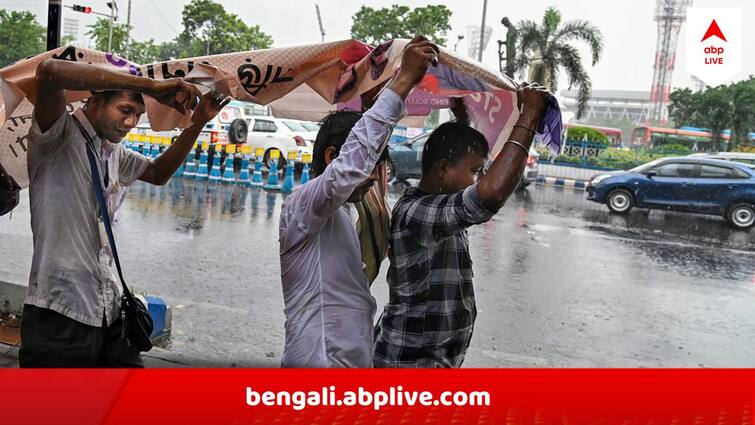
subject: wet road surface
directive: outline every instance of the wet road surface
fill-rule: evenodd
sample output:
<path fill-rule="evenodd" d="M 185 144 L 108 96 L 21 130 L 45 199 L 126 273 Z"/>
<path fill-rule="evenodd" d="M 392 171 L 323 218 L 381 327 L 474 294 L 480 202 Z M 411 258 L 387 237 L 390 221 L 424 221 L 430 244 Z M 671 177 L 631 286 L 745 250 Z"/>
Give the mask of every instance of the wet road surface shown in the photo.
<path fill-rule="evenodd" d="M 469 229 L 479 315 L 465 367 L 755 367 L 755 233 L 732 230 L 721 218 L 636 210 L 627 216 L 610 215 L 604 207 L 585 200 L 582 192 L 537 186 L 513 197 L 492 221 Z M 283 343 L 283 307 L 279 276 L 277 232 L 278 214 L 283 195 L 262 190 L 176 179 L 164 187 L 155 187 L 139 182 L 133 186 L 121 211 L 116 234 L 128 284 L 137 289 L 162 296 L 173 307 L 173 336 L 168 348 L 148 354 L 191 366 L 278 366 Z M 27 281 L 32 248 L 26 192 L 12 219 L 0 217 L 0 280 L 22 283 Z M 379 314 L 387 298 L 385 263 L 373 287 Z M 402 188 L 393 186 L 390 200 L 395 201 Z"/>

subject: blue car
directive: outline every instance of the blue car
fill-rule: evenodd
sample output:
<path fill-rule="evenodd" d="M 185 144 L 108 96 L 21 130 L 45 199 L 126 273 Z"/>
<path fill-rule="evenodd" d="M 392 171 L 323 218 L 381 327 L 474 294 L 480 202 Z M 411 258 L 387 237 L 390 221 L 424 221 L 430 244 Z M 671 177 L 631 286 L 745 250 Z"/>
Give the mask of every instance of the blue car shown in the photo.
<path fill-rule="evenodd" d="M 389 154 L 390 158 L 387 165 L 388 171 L 388 180 L 391 181 L 395 179 L 399 181 L 403 181 L 407 179 L 419 179 L 421 176 L 421 160 L 423 151 L 425 144 L 431 133 L 428 132 L 407 140 L 388 144 Z"/>
<path fill-rule="evenodd" d="M 736 228 L 747 229 L 755 225 L 755 171 L 744 164 L 729 161 L 692 157 L 677 157 L 656 160 L 627 171 L 613 172 L 594 176 L 587 185 L 588 199 L 595 202 L 606 204 L 613 213 L 628 213 L 633 207 L 653 209 L 661 209 L 722 216 Z"/>

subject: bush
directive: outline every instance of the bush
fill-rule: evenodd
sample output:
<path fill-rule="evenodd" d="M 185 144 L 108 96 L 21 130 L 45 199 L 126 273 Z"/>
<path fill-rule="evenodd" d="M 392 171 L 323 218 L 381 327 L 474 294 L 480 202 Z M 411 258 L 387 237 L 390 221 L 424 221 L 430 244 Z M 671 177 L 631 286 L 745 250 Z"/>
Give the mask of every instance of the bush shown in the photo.
<path fill-rule="evenodd" d="M 665 145 L 657 146 L 649 150 L 653 154 L 670 155 L 689 155 L 692 151 L 688 146 L 681 144 L 667 144 Z"/>
<path fill-rule="evenodd" d="M 607 136 L 594 129 L 585 127 L 573 127 L 568 129 L 565 138 L 571 141 L 580 142 L 586 138 L 589 142 L 605 146 L 610 146 L 610 142 Z"/>
<path fill-rule="evenodd" d="M 595 158 L 595 165 L 599 167 L 621 169 L 626 170 L 637 166 L 655 159 L 656 156 L 646 151 L 628 150 L 610 148 L 605 150 Z"/>
<path fill-rule="evenodd" d="M 605 168 L 627 170 L 659 158 L 673 156 L 688 155 L 691 151 L 685 145 L 667 145 L 648 150 L 644 150 L 612 148 L 604 148 L 597 156 L 589 157 L 585 157 L 561 154 L 555 158 L 556 162 L 571 164 L 584 165 Z M 551 153 L 549 148 L 541 147 L 535 147 L 540 155 L 540 160 L 545 163 L 550 162 L 551 158 Z"/>

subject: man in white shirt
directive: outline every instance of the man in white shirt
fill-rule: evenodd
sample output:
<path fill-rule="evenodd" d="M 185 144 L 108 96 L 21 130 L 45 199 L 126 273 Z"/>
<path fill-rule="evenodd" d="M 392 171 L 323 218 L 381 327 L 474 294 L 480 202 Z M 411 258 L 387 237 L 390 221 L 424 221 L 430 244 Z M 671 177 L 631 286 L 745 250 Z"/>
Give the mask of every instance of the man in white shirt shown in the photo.
<path fill-rule="evenodd" d="M 353 112 L 337 112 L 325 118 L 314 145 L 312 171 L 315 178 L 292 193 L 282 206 L 279 230 L 280 240 L 281 275 L 285 307 L 285 343 L 282 367 L 372 367 L 373 318 L 376 308 L 363 267 L 359 240 L 349 205 L 362 199 L 377 178 L 377 168 L 393 128 L 405 114 L 404 100 L 414 86 L 424 77 L 428 64 L 437 59 L 438 47 L 418 36 L 406 46 L 398 73 L 371 108 L 361 116 Z"/>
<path fill-rule="evenodd" d="M 208 93 L 196 107 L 199 90 L 180 79 L 160 81 L 109 70 L 96 66 L 62 60 L 47 60 L 39 65 L 37 72 L 37 91 L 32 126 L 29 133 L 28 170 L 30 182 L 29 190 L 34 249 L 28 289 L 21 324 L 22 343 L 19 355 L 20 367 L 141 367 L 142 363 L 137 349 L 124 339 L 120 317 L 120 287 L 112 273 L 113 258 L 104 233 L 86 151 L 87 138 L 91 139 L 95 151 L 105 199 L 111 221 L 116 213 L 122 191 L 137 179 L 157 185 L 165 184 L 188 154 L 203 126 L 225 105 Z M 166 152 L 152 160 L 123 147 L 120 142 L 127 132 L 136 125 L 145 108 L 142 93 L 181 112 L 194 108 L 192 123 Z M 64 90 L 95 90 L 85 108 L 67 114 Z"/>

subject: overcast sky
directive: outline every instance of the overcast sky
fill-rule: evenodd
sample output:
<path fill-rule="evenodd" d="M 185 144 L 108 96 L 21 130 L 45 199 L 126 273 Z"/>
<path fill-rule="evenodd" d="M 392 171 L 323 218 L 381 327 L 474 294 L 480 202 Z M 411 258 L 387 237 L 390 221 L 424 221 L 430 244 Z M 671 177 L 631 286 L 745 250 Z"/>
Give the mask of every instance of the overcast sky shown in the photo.
<path fill-rule="evenodd" d="M 494 70 L 498 69 L 496 40 L 505 38 L 505 29 L 499 22 L 506 15 L 512 20 L 531 19 L 539 22 L 545 9 L 555 5 L 560 9 L 564 20 L 579 19 L 589 20 L 601 30 L 604 38 L 604 51 L 601 61 L 593 67 L 586 63 L 595 89 L 636 90 L 650 90 L 657 31 L 654 19 L 656 0 L 573 0 L 556 2 L 552 0 L 527 0 L 523 1 L 489 0 L 486 23 L 493 28 L 493 36 L 483 54 L 483 63 Z M 313 0 L 216 0 L 230 12 L 236 14 L 248 24 L 258 25 L 274 38 L 274 47 L 279 47 L 320 42 L 321 38 Z M 159 42 L 171 39 L 181 30 L 181 11 L 188 0 L 132 0 L 132 36 L 139 40 L 152 38 Z M 318 0 L 328 41 L 350 38 L 351 17 L 363 4 L 374 8 L 387 7 L 394 3 L 416 7 L 428 5 L 423 1 L 377 0 L 368 1 Z M 432 3 L 445 4 L 453 13 L 451 19 L 452 30 L 447 36 L 449 48 L 453 47 L 458 34 L 467 35 L 467 25 L 481 25 L 483 0 L 448 0 Z M 739 80 L 755 72 L 755 31 L 746 22 L 743 26 L 744 44 L 742 72 L 731 80 Z M 46 25 L 47 0 L 0 0 L 0 8 L 33 11 L 42 24 Z M 673 82 L 674 87 L 691 87 L 690 74 L 686 71 L 685 40 L 686 32 L 683 26 L 680 36 Z M 755 2 L 740 0 L 694 0 L 694 6 L 734 6 L 742 8 L 742 17 L 755 16 Z M 85 39 L 86 26 L 94 21 L 96 17 L 64 9 L 64 17 L 79 19 L 81 40 Z M 110 13 L 105 0 L 64 0 L 65 5 L 78 4 L 90 6 L 96 11 Z M 121 13 L 120 21 L 125 23 L 128 0 L 117 0 Z M 467 52 L 467 37 L 459 43 L 459 51 Z M 583 58 L 588 58 L 587 49 L 582 45 Z M 559 90 L 567 88 L 563 82 Z"/>

